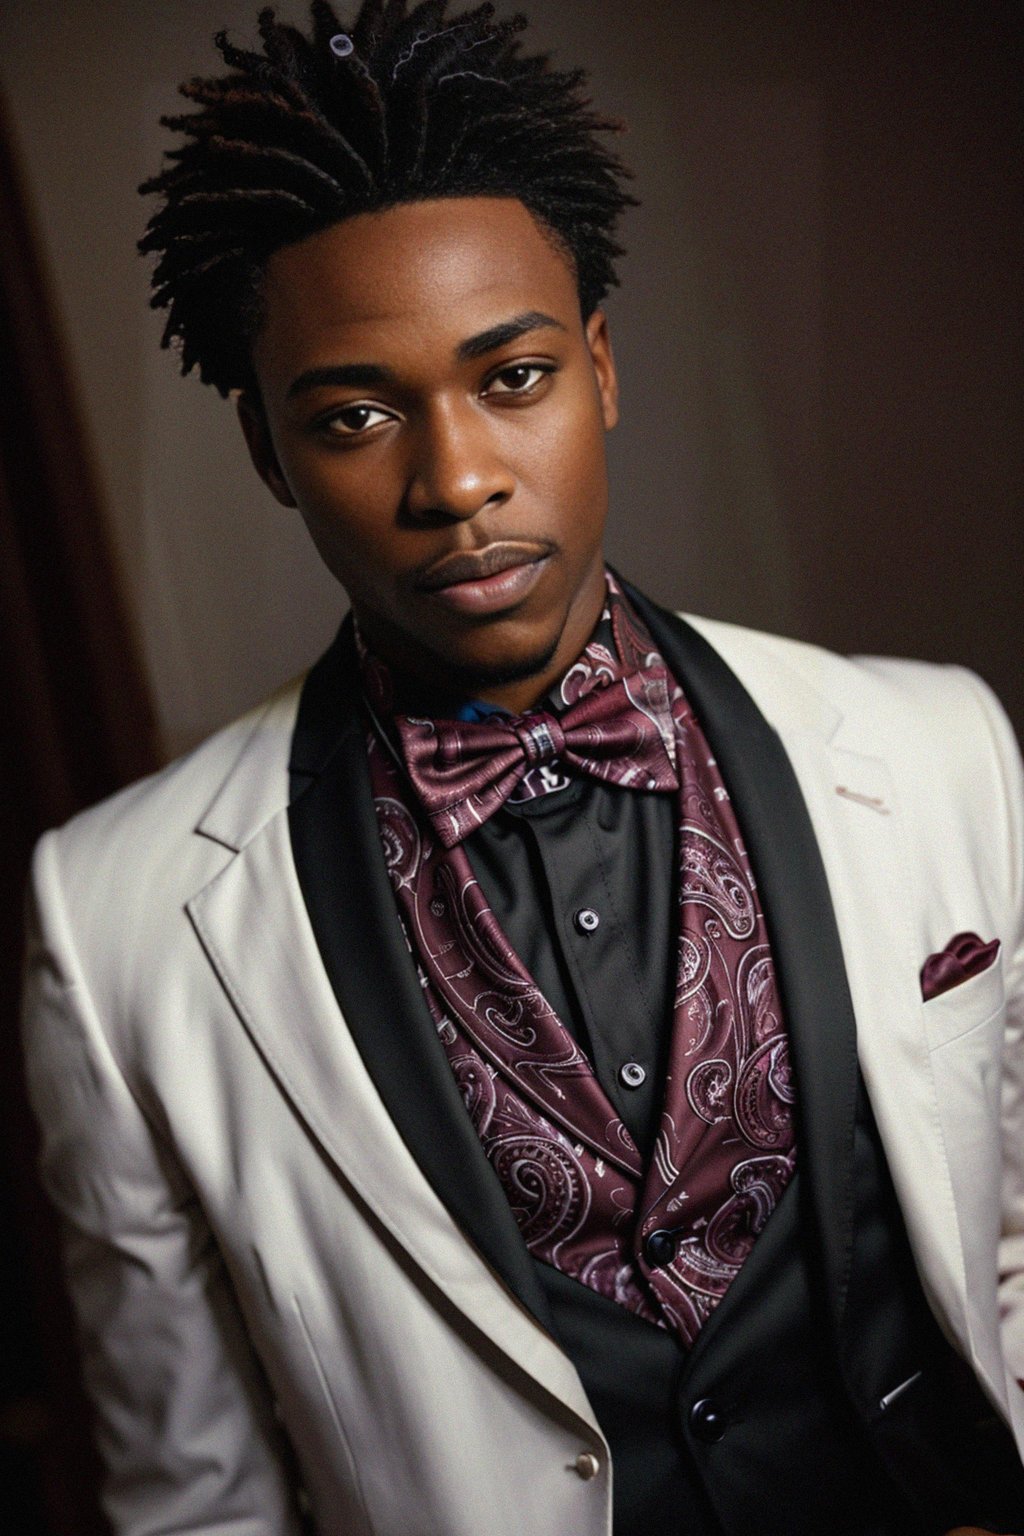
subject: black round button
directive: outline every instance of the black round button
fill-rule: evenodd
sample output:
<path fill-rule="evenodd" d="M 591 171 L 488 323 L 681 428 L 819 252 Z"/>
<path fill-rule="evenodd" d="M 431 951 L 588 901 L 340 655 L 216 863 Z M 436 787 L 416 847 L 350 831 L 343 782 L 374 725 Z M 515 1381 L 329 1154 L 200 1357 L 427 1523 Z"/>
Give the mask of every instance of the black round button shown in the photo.
<path fill-rule="evenodd" d="M 622 1065 L 619 1072 L 620 1081 L 627 1087 L 635 1089 L 642 1085 L 646 1079 L 646 1070 L 642 1065 L 636 1062 L 630 1061 Z"/>
<path fill-rule="evenodd" d="M 728 1425 L 726 1416 L 719 1406 L 711 1399 L 703 1398 L 694 1403 L 690 1410 L 689 1419 L 691 1431 L 696 1439 L 708 1444 L 715 1443 L 724 1438 Z"/>
<path fill-rule="evenodd" d="M 669 1266 L 675 1256 L 677 1244 L 675 1236 L 670 1231 L 658 1229 L 648 1235 L 644 1242 L 644 1255 L 649 1265 L 654 1268 Z"/>
<path fill-rule="evenodd" d="M 574 925 L 581 934 L 591 934 L 598 928 L 600 921 L 599 915 L 594 909 L 584 908 L 577 911 L 574 916 Z"/>

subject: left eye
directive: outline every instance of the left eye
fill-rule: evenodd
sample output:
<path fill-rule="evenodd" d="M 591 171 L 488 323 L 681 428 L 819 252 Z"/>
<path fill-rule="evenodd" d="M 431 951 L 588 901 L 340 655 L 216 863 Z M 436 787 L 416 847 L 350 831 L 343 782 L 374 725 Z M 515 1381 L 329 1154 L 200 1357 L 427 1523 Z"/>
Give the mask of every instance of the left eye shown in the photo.
<path fill-rule="evenodd" d="M 552 371 L 548 368 L 533 364 L 517 364 L 504 369 L 495 375 L 488 386 L 487 394 L 523 394 L 528 393 L 537 386 L 540 381 Z"/>
<path fill-rule="evenodd" d="M 357 436 L 389 419 L 387 413 L 374 406 L 363 404 L 354 404 L 335 411 L 324 423 L 329 431 L 338 436 Z"/>

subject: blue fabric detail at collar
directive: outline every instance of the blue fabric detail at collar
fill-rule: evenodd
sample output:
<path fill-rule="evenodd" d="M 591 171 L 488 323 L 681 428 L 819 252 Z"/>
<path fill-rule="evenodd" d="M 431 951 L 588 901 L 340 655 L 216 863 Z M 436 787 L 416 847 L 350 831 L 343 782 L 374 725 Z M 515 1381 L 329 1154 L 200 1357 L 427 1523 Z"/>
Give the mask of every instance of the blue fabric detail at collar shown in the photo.
<path fill-rule="evenodd" d="M 454 713 L 453 718 L 461 721 L 474 722 L 482 722 L 490 716 L 497 714 L 510 717 L 510 711 L 501 706 L 483 701 L 470 700 L 460 706 Z"/>

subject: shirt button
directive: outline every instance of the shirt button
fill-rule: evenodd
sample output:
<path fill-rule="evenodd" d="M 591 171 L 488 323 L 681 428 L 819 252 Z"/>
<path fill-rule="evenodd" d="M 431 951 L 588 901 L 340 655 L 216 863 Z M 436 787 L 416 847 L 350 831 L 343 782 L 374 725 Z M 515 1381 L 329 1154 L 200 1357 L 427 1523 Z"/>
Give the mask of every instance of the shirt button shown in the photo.
<path fill-rule="evenodd" d="M 658 1229 L 649 1234 L 644 1241 L 644 1254 L 649 1265 L 653 1268 L 667 1267 L 675 1257 L 677 1244 L 674 1234 L 664 1229 Z"/>
<path fill-rule="evenodd" d="M 716 1443 L 724 1437 L 728 1426 L 728 1420 L 721 1408 L 711 1399 L 699 1399 L 691 1408 L 689 1418 L 691 1431 L 696 1438 L 707 1444 Z"/>
<path fill-rule="evenodd" d="M 575 914 L 573 920 L 574 926 L 579 933 L 586 935 L 593 933 L 598 928 L 600 921 L 599 914 L 592 908 L 581 908 Z"/>
<path fill-rule="evenodd" d="M 598 1457 L 591 1452 L 580 1452 L 576 1458 L 574 1468 L 578 1476 L 585 1481 L 593 1479 L 600 1472 L 600 1463 Z"/>
<path fill-rule="evenodd" d="M 643 1084 L 647 1075 L 644 1067 L 638 1063 L 630 1061 L 623 1064 L 619 1072 L 620 1080 L 624 1086 L 635 1089 Z"/>

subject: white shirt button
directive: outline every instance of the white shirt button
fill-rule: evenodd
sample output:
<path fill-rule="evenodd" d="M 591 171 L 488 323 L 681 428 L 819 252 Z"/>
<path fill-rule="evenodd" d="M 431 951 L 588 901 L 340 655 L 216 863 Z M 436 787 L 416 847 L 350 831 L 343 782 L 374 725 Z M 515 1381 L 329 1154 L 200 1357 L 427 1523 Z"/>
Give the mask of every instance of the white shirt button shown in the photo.
<path fill-rule="evenodd" d="M 578 932 L 582 934 L 591 934 L 598 928 L 600 921 L 599 914 L 592 908 L 582 908 L 574 914 L 573 922 Z"/>
<path fill-rule="evenodd" d="M 583 1451 L 577 1456 L 574 1464 L 577 1475 L 583 1480 L 591 1480 L 600 1472 L 600 1463 L 597 1456 L 593 1452 Z"/>
<path fill-rule="evenodd" d="M 627 1087 L 634 1089 L 642 1085 L 646 1079 L 646 1070 L 642 1065 L 636 1062 L 630 1061 L 623 1064 L 619 1072 L 620 1081 Z"/>

